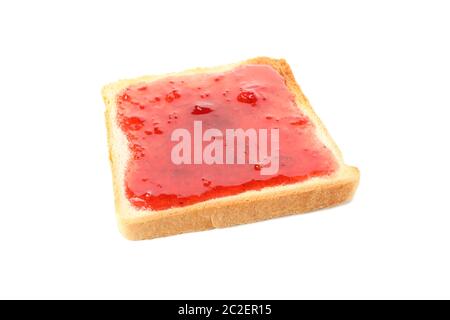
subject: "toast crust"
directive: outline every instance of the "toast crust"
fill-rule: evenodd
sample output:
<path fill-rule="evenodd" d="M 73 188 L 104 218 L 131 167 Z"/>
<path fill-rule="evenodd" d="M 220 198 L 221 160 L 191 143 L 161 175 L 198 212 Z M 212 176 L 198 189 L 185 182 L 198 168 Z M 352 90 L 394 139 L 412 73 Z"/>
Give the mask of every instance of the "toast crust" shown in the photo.
<path fill-rule="evenodd" d="M 104 87 L 102 93 L 106 106 L 105 116 L 108 136 L 109 156 L 112 169 L 116 214 L 121 232 L 127 239 L 134 240 L 150 239 L 189 232 L 213 229 L 265 220 L 278 217 L 307 212 L 340 204 L 351 199 L 359 183 L 359 172 L 357 168 L 344 165 L 341 153 L 299 87 L 289 66 L 283 58 L 279 60 L 265 57 L 259 57 L 236 64 L 212 68 L 200 68 L 189 70 L 179 73 L 156 76 L 147 76 L 129 80 L 122 80 Z M 265 188 L 258 191 L 248 191 L 236 195 L 213 199 L 199 203 L 179 208 L 174 208 L 157 211 L 147 210 L 139 210 L 131 206 L 126 197 L 123 186 L 125 169 L 129 154 L 126 138 L 116 123 L 116 98 L 119 93 L 128 86 L 151 81 L 169 76 L 202 73 L 210 73 L 228 70 L 241 64 L 264 64 L 272 66 L 285 80 L 287 87 L 295 96 L 297 104 L 301 109 L 315 124 L 318 137 L 333 153 L 339 163 L 339 167 L 333 175 L 325 177 L 318 177 L 294 184 Z"/>

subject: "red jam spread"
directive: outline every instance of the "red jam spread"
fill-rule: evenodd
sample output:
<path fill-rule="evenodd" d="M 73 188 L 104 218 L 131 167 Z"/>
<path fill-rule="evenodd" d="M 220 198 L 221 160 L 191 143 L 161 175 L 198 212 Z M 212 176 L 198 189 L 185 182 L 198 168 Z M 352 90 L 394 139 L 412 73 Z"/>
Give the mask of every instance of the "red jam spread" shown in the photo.
<path fill-rule="evenodd" d="M 296 183 L 312 177 L 328 175 L 334 172 L 337 167 L 336 160 L 331 151 L 317 138 L 314 125 L 297 107 L 294 96 L 288 89 L 284 80 L 273 68 L 267 65 L 243 65 L 228 71 L 218 73 L 189 75 L 164 78 L 150 83 L 128 87 L 117 98 L 118 108 L 117 119 L 120 127 L 127 137 L 131 154 L 125 174 L 125 186 L 127 198 L 136 208 L 158 210 L 184 206 L 215 198 L 238 194 L 250 190 L 258 190 L 268 187 Z M 203 131 L 213 128 L 225 133 L 227 129 L 266 129 L 268 133 L 268 148 L 270 149 L 270 132 L 277 128 L 279 135 L 279 146 L 278 155 L 278 172 L 268 175 L 261 174 L 261 170 L 268 163 L 216 163 L 208 164 L 204 161 L 187 163 L 173 163 L 172 150 L 179 142 L 173 141 L 172 134 L 175 130 L 181 128 L 187 130 L 194 138 L 194 123 L 201 122 Z M 203 149 L 210 143 L 203 141 Z M 224 142 L 224 155 L 227 147 Z M 189 143 L 194 144 L 194 139 Z"/>

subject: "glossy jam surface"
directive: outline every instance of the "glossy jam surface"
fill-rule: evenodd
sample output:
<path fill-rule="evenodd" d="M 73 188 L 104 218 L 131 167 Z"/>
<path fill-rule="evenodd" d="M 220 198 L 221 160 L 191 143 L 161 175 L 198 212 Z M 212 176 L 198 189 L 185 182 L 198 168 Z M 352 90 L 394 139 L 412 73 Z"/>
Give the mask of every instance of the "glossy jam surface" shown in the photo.
<path fill-rule="evenodd" d="M 337 164 L 333 154 L 316 138 L 314 124 L 298 109 L 293 95 L 288 89 L 283 79 L 272 67 L 265 65 L 244 65 L 222 73 L 189 75 L 161 79 L 147 84 L 127 88 L 117 98 L 118 107 L 117 116 L 119 126 L 127 136 L 131 153 L 125 176 L 125 186 L 128 199 L 137 208 L 158 210 L 184 206 L 219 197 L 237 194 L 249 190 L 257 190 L 267 187 L 294 183 L 305 180 L 311 177 L 331 174 L 336 170 Z M 261 165 L 254 164 L 173 164 L 171 157 L 172 148 L 178 143 L 171 140 L 171 134 L 175 129 L 184 128 L 193 134 L 194 121 L 202 121 L 203 132 L 210 128 L 220 129 L 223 133 L 227 129 L 279 129 L 279 171 L 272 175 L 261 175 Z"/>

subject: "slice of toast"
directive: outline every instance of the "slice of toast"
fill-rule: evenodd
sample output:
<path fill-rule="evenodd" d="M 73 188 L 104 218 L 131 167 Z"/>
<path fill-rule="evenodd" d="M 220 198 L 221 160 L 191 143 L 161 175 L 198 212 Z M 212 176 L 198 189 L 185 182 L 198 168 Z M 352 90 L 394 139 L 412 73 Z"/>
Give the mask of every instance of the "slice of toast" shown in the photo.
<path fill-rule="evenodd" d="M 279 60 L 263 57 L 259 57 L 235 64 L 212 68 L 199 68 L 182 72 L 156 76 L 146 76 L 129 80 L 124 80 L 105 86 L 102 92 L 106 107 L 106 120 L 110 158 L 112 168 L 116 213 L 120 229 L 125 237 L 132 240 L 150 239 L 182 233 L 226 227 L 259 221 L 277 217 L 306 212 L 336 205 L 351 200 L 359 181 L 359 172 L 357 168 L 345 165 L 340 151 L 315 113 L 296 82 L 289 66 L 285 60 Z M 130 139 L 134 137 L 127 134 L 119 124 L 119 117 L 123 116 L 118 110 L 119 98 L 127 88 L 134 88 L 159 83 L 167 79 L 182 79 L 182 83 L 189 82 L 190 76 L 231 74 L 237 67 L 261 65 L 269 66 L 281 76 L 285 85 L 293 98 L 293 102 L 310 121 L 316 137 L 330 153 L 336 165 L 331 173 L 319 175 L 311 175 L 297 182 L 275 184 L 253 188 L 236 190 L 232 193 L 182 205 L 178 202 L 174 207 L 169 204 L 155 209 L 148 205 L 141 207 L 131 200 L 127 187 L 127 173 L 135 155 Z M 151 161 L 145 165 L 153 170 Z M 223 175 L 228 174 L 224 166 Z M 182 184 L 183 180 L 172 182 Z M 218 109 L 224 106 L 213 106 Z"/>

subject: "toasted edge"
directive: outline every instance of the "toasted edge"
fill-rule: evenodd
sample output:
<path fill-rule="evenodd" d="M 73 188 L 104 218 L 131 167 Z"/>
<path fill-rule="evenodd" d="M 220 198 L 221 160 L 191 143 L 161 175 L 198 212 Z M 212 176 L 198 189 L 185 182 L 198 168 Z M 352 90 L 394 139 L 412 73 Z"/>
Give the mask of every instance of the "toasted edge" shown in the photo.
<path fill-rule="evenodd" d="M 108 136 L 109 156 L 112 169 L 116 212 L 120 231 L 127 239 L 134 240 L 149 239 L 183 233 L 219 228 L 265 220 L 277 217 L 307 212 L 336 205 L 351 200 L 359 182 L 359 172 L 357 168 L 344 165 L 341 152 L 316 114 L 295 80 L 294 76 L 287 62 L 283 59 L 275 59 L 264 57 L 259 57 L 235 64 L 211 68 L 197 68 L 178 73 L 174 73 L 156 76 L 146 76 L 129 80 L 122 80 L 103 87 L 102 93 L 106 106 L 105 116 Z M 116 123 L 116 97 L 122 90 L 131 85 L 146 83 L 169 76 L 175 76 L 199 73 L 212 73 L 228 70 L 242 64 L 264 64 L 271 65 L 284 78 L 289 89 L 295 94 L 297 105 L 315 123 L 318 137 L 333 153 L 338 161 L 339 167 L 332 176 L 312 178 L 304 182 L 288 185 L 270 187 L 257 191 L 249 191 L 236 195 L 213 199 L 184 207 L 157 211 L 147 210 L 139 210 L 131 206 L 125 195 L 123 186 L 124 174 L 129 155 L 127 144 L 127 139 Z"/>

